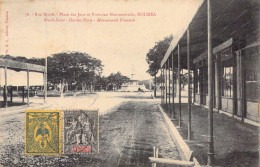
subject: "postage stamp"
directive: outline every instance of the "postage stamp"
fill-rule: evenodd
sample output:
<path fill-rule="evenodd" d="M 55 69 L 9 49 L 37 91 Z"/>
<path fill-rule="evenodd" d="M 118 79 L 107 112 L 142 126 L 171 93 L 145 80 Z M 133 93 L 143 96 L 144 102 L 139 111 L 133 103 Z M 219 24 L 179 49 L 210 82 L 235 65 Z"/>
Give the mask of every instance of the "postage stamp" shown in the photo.
<path fill-rule="evenodd" d="M 64 142 L 63 147 L 64 154 L 85 153 L 98 153 L 99 149 L 99 119 L 98 110 L 65 110 L 64 113 Z"/>
<path fill-rule="evenodd" d="M 61 111 L 57 110 L 26 110 L 25 115 L 26 113 L 25 124 L 25 154 L 34 155 L 57 155 L 61 154 L 62 150 L 62 145 L 61 122 Z"/>

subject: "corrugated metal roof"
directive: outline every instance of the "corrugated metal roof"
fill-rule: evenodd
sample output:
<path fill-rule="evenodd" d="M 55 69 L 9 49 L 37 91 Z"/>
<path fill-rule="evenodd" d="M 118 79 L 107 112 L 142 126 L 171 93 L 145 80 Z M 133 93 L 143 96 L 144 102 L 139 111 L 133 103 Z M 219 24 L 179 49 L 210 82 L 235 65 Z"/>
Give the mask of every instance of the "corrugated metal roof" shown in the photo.
<path fill-rule="evenodd" d="M 212 0 L 212 38 L 213 48 L 221 44 L 231 38 L 233 38 L 235 42 L 243 39 L 249 34 L 255 33 L 259 37 L 259 22 L 260 18 L 259 10 L 260 2 L 257 0 Z M 207 50 L 207 2 L 208 1 L 204 0 L 198 9 L 196 13 L 186 28 L 179 32 L 174 37 L 161 63 L 161 68 L 172 53 L 174 56 L 174 60 L 177 59 L 177 45 L 180 44 L 181 64 L 182 68 L 186 68 L 187 43 L 186 38 L 186 31 L 189 27 L 190 33 L 191 55 L 191 59 L 193 59 L 201 54 Z"/>

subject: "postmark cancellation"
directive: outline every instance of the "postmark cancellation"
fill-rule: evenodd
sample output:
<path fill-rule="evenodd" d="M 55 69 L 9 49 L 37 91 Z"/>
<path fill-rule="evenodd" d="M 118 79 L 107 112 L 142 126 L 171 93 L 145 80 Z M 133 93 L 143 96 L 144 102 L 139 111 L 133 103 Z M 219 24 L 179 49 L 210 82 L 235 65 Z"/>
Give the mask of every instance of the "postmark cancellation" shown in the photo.
<path fill-rule="evenodd" d="M 65 110 L 64 113 L 64 131 L 63 129 L 64 141 L 63 146 L 64 154 L 91 153 L 98 153 L 99 149 L 99 141 L 98 143 L 99 135 L 98 131 L 99 127 L 99 119 L 98 110 L 81 110 L 75 109 L 77 110 Z"/>

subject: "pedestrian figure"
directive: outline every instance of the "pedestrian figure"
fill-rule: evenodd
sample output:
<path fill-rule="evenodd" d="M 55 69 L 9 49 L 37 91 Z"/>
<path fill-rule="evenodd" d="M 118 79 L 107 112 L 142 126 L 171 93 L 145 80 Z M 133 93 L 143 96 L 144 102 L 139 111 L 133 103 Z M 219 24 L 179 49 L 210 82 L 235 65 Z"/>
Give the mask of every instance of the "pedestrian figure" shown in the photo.
<path fill-rule="evenodd" d="M 140 94 L 141 90 L 140 86 L 138 89 L 138 94 Z"/>

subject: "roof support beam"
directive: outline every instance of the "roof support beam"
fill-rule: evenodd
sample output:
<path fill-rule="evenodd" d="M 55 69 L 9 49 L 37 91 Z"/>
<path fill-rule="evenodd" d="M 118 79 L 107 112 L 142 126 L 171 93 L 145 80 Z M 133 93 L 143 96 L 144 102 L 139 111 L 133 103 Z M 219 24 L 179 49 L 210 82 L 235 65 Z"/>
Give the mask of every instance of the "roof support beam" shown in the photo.
<path fill-rule="evenodd" d="M 165 97 L 167 107 L 168 107 L 168 103 L 167 94 L 168 92 L 167 85 L 168 87 L 167 80 L 168 82 L 167 77 L 167 67 L 168 69 L 167 65 L 167 61 L 166 59 L 165 68 L 165 91 L 166 99 Z"/>
<path fill-rule="evenodd" d="M 7 84 L 7 67 L 4 68 L 5 78 L 5 82 L 4 95 L 4 101 L 5 105 L 4 103 L 5 107 L 8 107 L 8 101 L 7 96 L 8 98 Z"/>
<path fill-rule="evenodd" d="M 213 135 L 213 58 L 212 39 L 212 21 L 211 0 L 207 0 L 207 16 L 208 20 L 207 24 L 208 30 L 208 89 L 209 103 L 208 122 L 208 141 L 209 145 L 208 150 L 208 160 L 207 162 L 209 166 L 212 166 L 214 162 L 214 154 Z"/>
<path fill-rule="evenodd" d="M 166 69 L 165 71 L 166 65 L 164 65 L 163 73 L 164 81 L 164 99 L 163 100 L 165 104 L 166 102 L 165 103 L 166 96 L 166 80 L 165 73 Z"/>
<path fill-rule="evenodd" d="M 164 81 L 165 83 L 164 70 L 164 65 L 162 68 L 162 78 L 163 88 L 162 86 L 163 93 L 163 97 L 162 102 L 164 105 L 164 95 L 165 85 Z"/>
<path fill-rule="evenodd" d="M 161 92 L 161 97 L 160 95 L 161 99 L 161 105 L 163 103 L 162 100 L 162 68 L 160 69 L 161 73 L 160 79 L 161 79 L 160 86 L 161 90 L 160 88 Z"/>
<path fill-rule="evenodd" d="M 29 106 L 29 95 L 30 91 L 29 78 L 29 70 L 27 70 L 27 106 Z"/>
<path fill-rule="evenodd" d="M 47 95 L 47 58 L 46 56 L 45 61 L 44 74 L 43 72 L 44 81 L 43 79 L 44 83 L 43 82 L 44 85 L 44 103 L 46 103 Z"/>
<path fill-rule="evenodd" d="M 172 52 L 172 102 L 173 100 L 172 107 L 172 118 L 175 119 L 175 107 L 174 100 L 175 94 L 174 96 L 175 93 L 174 89 L 175 91 L 174 86 L 175 86 L 174 83 L 174 59 L 173 58 L 174 54 Z"/>
<path fill-rule="evenodd" d="M 188 140 L 191 140 L 191 91 L 190 93 L 191 89 L 190 82 L 191 82 L 190 73 L 190 32 L 188 27 L 187 32 L 187 59 L 188 75 L 188 119 L 189 117 L 188 124 Z"/>
<path fill-rule="evenodd" d="M 178 90 L 179 96 L 179 127 L 181 127 L 181 80 L 180 71 L 180 67 L 181 63 L 179 62 L 181 62 L 180 57 L 180 46 L 178 43 L 178 84 L 179 92 Z"/>
<path fill-rule="evenodd" d="M 169 96 L 169 110 L 171 108 L 170 105 L 170 98 L 171 100 L 170 91 L 170 85 L 171 87 L 170 82 L 170 58 L 169 56 L 168 63 L 168 82 Z"/>

